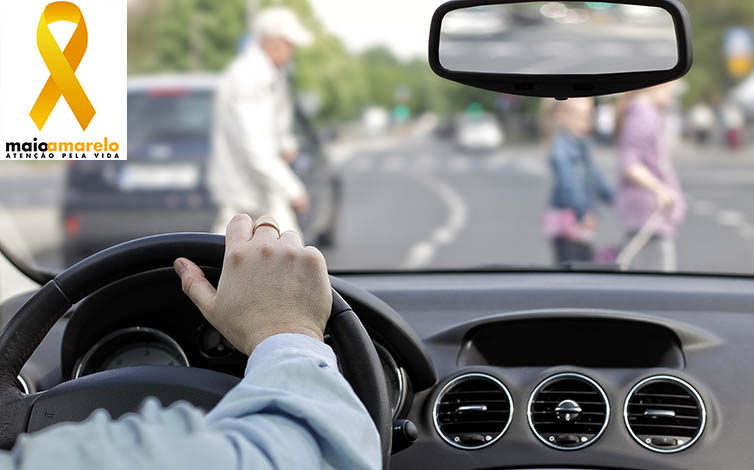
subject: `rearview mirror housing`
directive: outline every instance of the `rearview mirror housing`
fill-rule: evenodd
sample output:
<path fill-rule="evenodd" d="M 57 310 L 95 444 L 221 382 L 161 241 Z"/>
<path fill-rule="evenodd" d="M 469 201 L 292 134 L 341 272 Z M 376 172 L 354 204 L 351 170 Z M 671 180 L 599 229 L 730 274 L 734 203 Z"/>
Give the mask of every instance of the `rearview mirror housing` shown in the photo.
<path fill-rule="evenodd" d="M 603 2 L 568 1 L 548 2 L 537 0 L 453 0 L 441 5 L 433 15 L 430 31 L 428 56 L 430 67 L 439 77 L 478 88 L 518 95 L 563 99 L 619 93 L 654 86 L 681 78 L 691 69 L 693 58 L 689 18 L 685 7 L 676 0 L 623 0 Z"/>

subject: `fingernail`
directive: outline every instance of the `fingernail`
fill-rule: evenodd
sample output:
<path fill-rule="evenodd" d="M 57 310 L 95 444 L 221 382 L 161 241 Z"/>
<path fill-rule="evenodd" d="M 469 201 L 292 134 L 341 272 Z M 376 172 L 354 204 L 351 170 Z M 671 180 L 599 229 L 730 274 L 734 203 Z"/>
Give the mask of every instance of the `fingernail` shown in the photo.
<path fill-rule="evenodd" d="M 181 259 L 176 259 L 174 263 L 174 268 L 178 275 L 182 275 L 185 271 L 187 268 L 187 264 Z"/>

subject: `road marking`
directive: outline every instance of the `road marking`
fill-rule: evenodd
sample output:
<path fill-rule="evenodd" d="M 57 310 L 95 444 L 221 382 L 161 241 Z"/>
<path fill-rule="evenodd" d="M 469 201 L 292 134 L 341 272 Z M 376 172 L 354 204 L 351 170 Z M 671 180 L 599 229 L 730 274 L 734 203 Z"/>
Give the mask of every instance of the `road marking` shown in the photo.
<path fill-rule="evenodd" d="M 715 210 L 715 206 L 712 202 L 705 200 L 696 200 L 692 205 L 692 210 L 697 214 L 703 216 L 711 215 Z"/>
<path fill-rule="evenodd" d="M 461 155 L 456 157 L 451 157 L 448 164 L 448 168 L 453 172 L 467 172 L 471 169 L 472 163 L 471 165 L 470 157 Z"/>
<path fill-rule="evenodd" d="M 432 155 L 428 154 L 424 154 L 417 157 L 416 164 L 416 169 L 421 172 L 428 172 L 432 170 L 436 167 L 436 159 Z"/>
<path fill-rule="evenodd" d="M 722 225 L 732 227 L 740 227 L 745 224 L 745 218 L 744 214 L 738 211 L 732 210 L 723 210 L 718 214 L 717 221 Z"/>
<path fill-rule="evenodd" d="M 384 165 L 384 170 L 387 172 L 399 172 L 403 169 L 405 165 L 404 158 L 398 155 L 393 155 L 395 156 L 388 157 Z"/>
<path fill-rule="evenodd" d="M 754 227 L 749 224 L 746 224 L 740 228 L 738 232 L 741 237 L 748 240 L 754 239 Z"/>
<path fill-rule="evenodd" d="M 363 173 L 368 171 L 371 169 L 373 162 L 372 158 L 367 157 L 363 156 L 353 162 L 351 166 L 351 172 L 356 173 Z"/>
<path fill-rule="evenodd" d="M 547 169 L 543 161 L 539 160 L 531 159 L 523 159 L 516 162 L 515 167 L 519 172 L 531 175 L 538 176 L 543 176 L 547 173 Z"/>
<path fill-rule="evenodd" d="M 466 225 L 468 218 L 468 206 L 458 191 L 442 180 L 430 175 L 424 175 L 413 178 L 444 203 L 448 211 L 448 216 L 444 224 L 433 231 L 428 239 L 417 242 L 409 249 L 407 257 L 402 268 L 408 270 L 416 270 L 429 265 L 440 247 L 451 243 L 456 239 L 459 233 Z"/>
<path fill-rule="evenodd" d="M 510 158 L 508 155 L 500 153 L 491 156 L 484 160 L 482 164 L 483 168 L 490 170 L 498 170 L 506 166 L 510 163 Z"/>

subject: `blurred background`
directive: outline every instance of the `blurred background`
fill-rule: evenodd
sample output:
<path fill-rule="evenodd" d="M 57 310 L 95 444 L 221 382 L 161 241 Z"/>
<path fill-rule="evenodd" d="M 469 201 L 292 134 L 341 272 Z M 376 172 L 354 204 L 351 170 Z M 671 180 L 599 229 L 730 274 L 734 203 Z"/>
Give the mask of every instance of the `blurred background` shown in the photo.
<path fill-rule="evenodd" d="M 482 91 L 442 80 L 429 71 L 426 55 L 429 20 L 439 0 L 128 0 L 129 162 L 116 163 L 5 162 L 0 167 L 0 241 L 12 254 L 47 269 L 58 270 L 95 251 L 138 236 L 171 231 L 210 231 L 217 210 L 206 188 L 206 166 L 210 155 L 213 95 L 218 76 L 250 41 L 248 18 L 269 5 L 292 8 L 317 38 L 313 46 L 300 50 L 289 73 L 296 104 L 296 134 L 301 146 L 293 167 L 307 187 L 313 206 L 300 222 L 308 242 L 323 248 L 331 270 L 469 269 L 499 265 L 553 266 L 552 251 L 541 226 L 550 191 L 548 101 Z M 754 265 L 754 3 L 750 0 L 683 0 L 691 15 L 696 65 L 679 85 L 666 119 L 675 162 L 690 207 L 678 237 L 678 269 L 684 271 L 753 273 Z M 594 160 L 611 182 L 616 183 L 617 96 L 596 99 L 593 121 Z M 548 2 L 534 13 L 500 17 L 492 27 L 504 34 L 496 40 L 505 44 L 505 32 L 546 22 L 575 23 L 584 20 L 564 3 Z M 596 246 L 620 245 L 624 232 L 610 207 L 597 211 Z M 0 298 L 17 289 L 5 267 L 0 272 Z M 601 51 L 631 62 L 633 51 L 628 47 Z M 561 50 L 544 36 L 535 43 L 563 55 L 584 52 Z"/>

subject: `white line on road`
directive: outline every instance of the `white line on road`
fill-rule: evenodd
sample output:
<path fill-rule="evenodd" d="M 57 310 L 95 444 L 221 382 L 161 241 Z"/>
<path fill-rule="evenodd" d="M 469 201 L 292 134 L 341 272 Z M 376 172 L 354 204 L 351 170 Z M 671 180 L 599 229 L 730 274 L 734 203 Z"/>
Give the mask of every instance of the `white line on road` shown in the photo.
<path fill-rule="evenodd" d="M 385 172 L 399 172 L 403 169 L 405 165 L 404 158 L 399 155 L 395 155 L 390 157 L 385 161 L 384 168 Z"/>
<path fill-rule="evenodd" d="M 515 167 L 519 172 L 535 176 L 544 176 L 547 172 L 547 168 L 545 162 L 541 160 L 531 159 L 522 159 L 516 162 Z"/>
<path fill-rule="evenodd" d="M 450 185 L 438 178 L 429 175 L 415 176 L 415 180 L 445 204 L 448 210 L 448 216 L 444 224 L 431 233 L 430 237 L 413 245 L 409 250 L 407 258 L 403 265 L 403 269 L 414 270 L 425 267 L 432 261 L 439 247 L 451 243 L 457 238 L 458 234 L 466 225 L 468 217 L 468 207 L 462 196 Z"/>
<path fill-rule="evenodd" d="M 698 200 L 692 203 L 692 210 L 697 214 L 703 216 L 711 215 L 715 210 L 715 206 L 712 202 L 705 200 Z"/>
<path fill-rule="evenodd" d="M 459 155 L 450 159 L 448 165 L 449 169 L 454 172 L 467 172 L 471 169 L 472 163 L 468 155 Z"/>
<path fill-rule="evenodd" d="M 367 172 L 371 169 L 373 161 L 371 158 L 361 157 L 355 160 L 351 166 L 351 172 L 356 173 L 363 173 Z"/>
<path fill-rule="evenodd" d="M 506 154 L 499 153 L 489 157 L 484 161 L 482 165 L 485 169 L 490 170 L 498 170 L 506 166 L 510 163 L 510 156 Z"/>
<path fill-rule="evenodd" d="M 717 221 L 722 225 L 732 227 L 740 227 L 746 223 L 744 214 L 738 211 L 732 210 L 723 210 L 718 214 Z"/>
<path fill-rule="evenodd" d="M 437 162 L 435 157 L 430 154 L 424 154 L 416 158 L 416 169 L 421 172 L 427 172 L 433 170 L 436 166 Z"/>
<path fill-rule="evenodd" d="M 745 239 L 750 240 L 754 238 L 754 227 L 746 222 L 741 228 L 740 227 L 738 232 L 741 237 Z"/>

